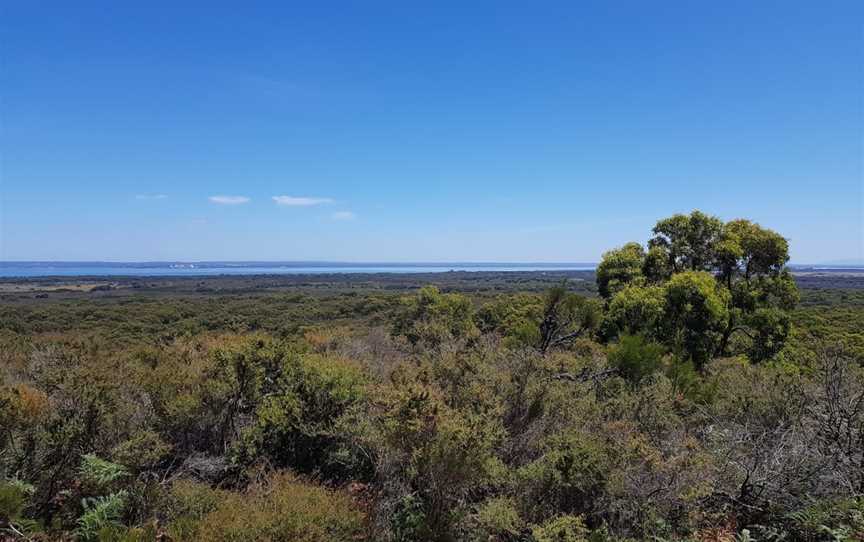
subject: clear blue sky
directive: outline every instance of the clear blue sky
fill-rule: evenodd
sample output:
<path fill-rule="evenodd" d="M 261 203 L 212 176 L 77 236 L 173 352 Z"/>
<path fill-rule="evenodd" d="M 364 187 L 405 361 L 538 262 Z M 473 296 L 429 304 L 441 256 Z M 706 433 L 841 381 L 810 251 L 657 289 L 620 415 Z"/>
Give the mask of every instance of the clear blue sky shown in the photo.
<path fill-rule="evenodd" d="M 645 241 L 656 218 L 697 208 L 726 218 L 749 217 L 791 239 L 792 260 L 801 264 L 863 257 L 862 139 L 864 76 L 864 3 L 858 1 L 460 2 L 155 2 L 5 0 L 0 8 L 0 150 L 2 154 L 0 258 L 7 260 L 136 260 L 597 261 L 604 250 L 631 240 Z"/>

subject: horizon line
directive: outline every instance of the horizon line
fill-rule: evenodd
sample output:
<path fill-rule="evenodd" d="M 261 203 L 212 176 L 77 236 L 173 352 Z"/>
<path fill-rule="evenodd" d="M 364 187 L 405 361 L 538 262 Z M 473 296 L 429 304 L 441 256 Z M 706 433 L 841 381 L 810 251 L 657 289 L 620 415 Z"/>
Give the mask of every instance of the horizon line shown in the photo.
<path fill-rule="evenodd" d="M 444 266 L 448 265 L 479 266 L 497 265 L 524 266 L 597 266 L 600 262 L 584 261 L 491 261 L 427 260 L 405 261 L 383 260 L 378 261 L 374 260 L 353 261 L 349 260 L 227 260 L 69 260 L 8 260 L 0 259 L 0 266 L 19 265 L 82 265 L 86 264 L 97 265 L 152 266 L 170 264 L 205 265 L 221 264 L 236 265 L 260 265 L 265 264 L 319 266 L 335 265 L 340 266 Z M 821 266 L 836 267 L 848 266 L 857 267 L 864 266 L 864 260 L 854 259 L 811 263 L 790 262 L 786 266 L 793 267 Z"/>
<path fill-rule="evenodd" d="M 449 260 L 436 261 L 432 260 L 412 260 L 408 261 L 388 260 L 365 260 L 359 261 L 341 260 L 212 260 L 205 260 L 0 260 L 0 265 L 9 264 L 101 264 L 110 265 L 148 265 L 171 264 L 277 264 L 328 265 L 487 265 L 596 265 L 600 262 L 556 261 L 471 261 Z"/>

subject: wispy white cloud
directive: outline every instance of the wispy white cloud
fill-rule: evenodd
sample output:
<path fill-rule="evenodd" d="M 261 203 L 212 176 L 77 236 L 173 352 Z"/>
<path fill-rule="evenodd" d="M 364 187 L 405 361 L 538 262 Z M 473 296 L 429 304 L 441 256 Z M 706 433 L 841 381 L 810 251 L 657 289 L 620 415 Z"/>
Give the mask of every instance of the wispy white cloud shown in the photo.
<path fill-rule="evenodd" d="M 163 199 L 167 198 L 167 195 L 163 194 L 140 194 L 135 196 L 135 199 L 140 200 L 152 200 Z"/>
<path fill-rule="evenodd" d="M 250 198 L 243 196 L 235 196 L 217 195 L 215 196 L 211 196 L 207 199 L 213 203 L 225 205 L 234 205 L 248 203 L 250 200 Z"/>
<path fill-rule="evenodd" d="M 285 195 L 271 197 L 278 205 L 287 206 L 311 206 L 331 203 L 334 201 L 330 198 L 314 197 L 297 197 Z"/>
<path fill-rule="evenodd" d="M 347 211 L 340 211 L 332 214 L 331 217 L 334 220 L 342 220 L 340 221 L 352 220 L 356 218 L 356 216 L 353 212 Z"/>

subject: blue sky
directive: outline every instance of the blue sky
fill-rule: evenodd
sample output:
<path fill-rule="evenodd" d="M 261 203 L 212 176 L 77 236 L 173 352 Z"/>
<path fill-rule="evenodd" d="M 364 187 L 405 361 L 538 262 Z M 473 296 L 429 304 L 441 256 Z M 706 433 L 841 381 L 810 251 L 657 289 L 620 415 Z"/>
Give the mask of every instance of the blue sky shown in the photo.
<path fill-rule="evenodd" d="M 645 241 L 656 218 L 697 208 L 726 218 L 749 217 L 789 237 L 794 262 L 811 263 L 864 257 L 862 138 L 864 71 L 864 3 L 851 1 L 611 2 L 87 2 L 6 1 L 0 8 L 0 258 L 7 260 L 127 260 L 597 261 L 604 250 L 631 240 Z"/>

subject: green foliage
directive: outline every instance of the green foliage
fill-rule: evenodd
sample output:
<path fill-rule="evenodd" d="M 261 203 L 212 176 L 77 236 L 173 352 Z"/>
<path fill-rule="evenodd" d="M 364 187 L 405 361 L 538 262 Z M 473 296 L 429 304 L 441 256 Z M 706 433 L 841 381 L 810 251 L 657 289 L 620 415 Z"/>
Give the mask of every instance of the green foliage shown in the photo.
<path fill-rule="evenodd" d="M 81 464 L 79 468 L 79 475 L 82 481 L 91 483 L 100 488 L 105 488 L 120 480 L 130 475 L 127 470 L 121 465 L 101 459 L 94 454 L 85 454 L 82 458 Z"/>
<path fill-rule="evenodd" d="M 158 539 L 160 535 L 155 522 L 141 527 L 112 526 L 104 528 L 100 531 L 98 538 L 100 542 L 151 542 Z"/>
<path fill-rule="evenodd" d="M 606 339 L 612 339 L 620 334 L 635 334 L 639 333 L 654 337 L 660 338 L 665 307 L 665 289 L 658 286 L 629 286 L 623 289 L 612 298 L 604 315 L 601 326 L 602 334 Z"/>
<path fill-rule="evenodd" d="M 0 523 L 5 524 L 15 522 L 22 518 L 22 514 L 30 496 L 36 490 L 31 485 L 23 483 L 17 480 L 5 480 L 0 483 Z"/>
<path fill-rule="evenodd" d="M 278 373 L 278 367 L 286 352 L 265 340 L 249 340 L 239 345 L 216 349 L 211 353 L 212 364 L 205 374 L 202 402 L 216 424 L 215 449 L 225 449 L 239 434 L 238 421 L 244 417 L 250 415 L 260 401 L 264 391 L 263 386 L 266 379 Z"/>
<path fill-rule="evenodd" d="M 111 457 L 118 463 L 130 468 L 138 470 L 145 470 L 149 468 L 153 468 L 168 455 L 172 448 L 170 444 L 166 443 L 158 433 L 152 430 L 145 429 L 116 445 L 111 451 Z"/>
<path fill-rule="evenodd" d="M 723 230 L 723 223 L 718 218 L 707 215 L 699 211 L 693 211 L 689 216 L 680 214 L 658 221 L 653 230 L 654 236 L 649 242 L 649 247 L 661 249 L 667 255 L 668 261 L 673 273 L 677 273 L 687 270 L 693 271 L 708 270 L 713 266 L 716 258 L 716 245 Z"/>
<path fill-rule="evenodd" d="M 668 366 L 667 375 L 672 383 L 672 389 L 681 396 L 696 402 L 701 399 L 703 388 L 703 383 L 692 361 L 688 360 L 676 360 Z"/>
<path fill-rule="evenodd" d="M 759 362 L 772 358 L 783 348 L 786 339 L 789 335 L 791 326 L 791 318 L 788 313 L 776 308 L 758 308 L 747 319 L 747 323 L 752 333 L 750 342 L 746 350 L 749 358 L 755 362 Z"/>
<path fill-rule="evenodd" d="M 740 219 L 728 222 L 723 226 L 721 235 L 715 244 L 716 257 L 721 274 L 724 283 L 737 273 L 743 272 L 746 278 L 776 274 L 780 273 L 788 258 L 788 243 L 783 237 L 776 233 L 747 220 Z"/>
<path fill-rule="evenodd" d="M 172 485 L 170 493 L 163 504 L 164 508 L 163 514 L 167 517 L 169 535 L 175 540 L 191 540 L 195 538 L 202 521 L 206 516 L 217 509 L 227 496 L 227 491 L 215 489 L 206 484 L 185 480 L 179 480 Z"/>
<path fill-rule="evenodd" d="M 719 287 L 710 274 L 700 271 L 688 271 L 674 275 L 665 286 L 665 307 L 663 321 L 666 336 L 673 347 L 700 366 L 706 362 L 714 353 L 718 343 L 722 338 L 724 327 L 727 321 L 729 297 L 728 292 Z"/>
<path fill-rule="evenodd" d="M 645 256 L 644 249 L 637 243 L 629 243 L 620 248 L 604 253 L 601 261 L 596 271 L 596 279 L 601 297 L 608 299 L 629 285 L 640 285 L 644 279 L 642 270 Z"/>
<path fill-rule="evenodd" d="M 483 502 L 478 507 L 477 511 L 472 517 L 472 538 L 478 541 L 499 540 L 517 540 L 526 527 L 520 516 L 516 500 L 511 497 L 496 497 Z"/>
<path fill-rule="evenodd" d="M 727 355 L 733 351 L 747 353 L 753 361 L 765 361 L 780 352 L 790 332 L 789 313 L 798 301 L 798 293 L 794 280 L 785 268 L 788 257 L 788 243 L 777 233 L 745 220 L 733 220 L 725 224 L 717 218 L 695 211 L 689 215 L 675 215 L 657 222 L 646 253 L 640 244 L 630 243 L 623 248 L 606 254 L 597 271 L 597 283 L 608 309 L 603 325 L 603 334 L 608 340 L 620 333 L 640 333 L 661 339 L 671 348 L 701 366 L 713 355 Z M 661 290 L 665 298 L 660 311 Z"/>
<path fill-rule="evenodd" d="M 532 528 L 532 533 L 533 539 L 537 542 L 587 542 L 588 538 L 589 532 L 580 516 L 565 515 L 553 518 L 538 526 Z"/>
<path fill-rule="evenodd" d="M 276 467 L 289 467 L 299 472 L 316 473 L 329 480 L 367 477 L 371 469 L 368 458 L 358 449 L 352 447 L 345 424 L 350 422 L 348 417 L 362 407 L 366 397 L 365 387 L 367 380 L 358 366 L 346 361 L 318 355 L 293 355 L 285 358 L 265 397 L 255 411 L 255 423 L 245 431 L 242 455 L 248 461 L 264 456 Z"/>
<path fill-rule="evenodd" d="M 109 533 L 123 527 L 120 520 L 126 505 L 127 493 L 125 489 L 105 496 L 83 499 L 82 504 L 83 512 L 77 521 L 76 536 L 81 540 L 87 542 L 100 540 L 105 533 Z"/>
<path fill-rule="evenodd" d="M 612 253 L 597 274 L 605 297 L 588 299 L 590 274 L 567 274 L 571 280 L 542 296 L 541 289 L 561 280 L 561 274 L 439 275 L 443 287 L 464 286 L 458 294 L 427 289 L 401 301 L 396 290 L 416 287 L 418 277 L 364 279 L 356 290 L 340 278 L 297 287 L 296 293 L 271 291 L 275 278 L 244 279 L 245 289 L 231 293 L 193 292 L 213 285 L 208 281 L 177 281 L 183 296 L 167 288 L 145 295 L 102 292 L 44 299 L 0 292 L 0 484 L 0 536 L 55 540 L 275 540 L 476 541 L 623 540 L 853 540 L 862 530 L 864 409 L 864 297 L 850 278 L 801 274 L 802 300 L 785 265 L 785 241 L 771 231 L 741 220 L 720 225 L 702 214 L 663 220 L 646 250 L 634 244 Z"/>
<path fill-rule="evenodd" d="M 126 489 L 111 490 L 118 487 L 125 479 L 129 478 L 129 472 L 121 465 L 104 460 L 93 454 L 84 454 L 78 469 L 78 479 L 81 483 L 80 490 L 90 494 L 106 493 L 100 496 L 92 497 L 85 496 L 81 500 L 81 514 L 77 519 L 75 533 L 78 538 L 85 541 L 102 540 L 119 540 L 128 530 L 120 521 L 128 506 L 130 494 Z"/>
<path fill-rule="evenodd" d="M 499 427 L 481 414 L 454 410 L 444 402 L 436 388 L 423 383 L 424 374 L 414 375 L 406 371 L 399 371 L 393 377 L 394 388 L 384 398 L 388 407 L 382 418 L 380 430 L 382 437 L 378 454 L 382 460 L 378 469 L 393 474 L 393 482 L 405 492 L 393 496 L 399 503 L 400 530 L 423 539 L 441 540 L 447 537 L 459 520 L 458 506 L 471 492 L 491 484 L 497 464 L 492 454 L 494 446 L 501 435 Z"/>
<path fill-rule="evenodd" d="M 507 344 L 511 346 L 534 346 L 540 343 L 539 324 L 542 320 L 544 305 L 544 300 L 535 295 L 525 294 L 500 296 L 494 300 L 483 305 L 476 314 L 475 319 L 479 330 L 484 333 L 498 333 L 504 337 Z"/>
<path fill-rule="evenodd" d="M 617 343 L 611 347 L 608 356 L 609 364 L 618 370 L 620 374 L 634 386 L 639 385 L 642 380 L 660 370 L 662 365 L 664 350 L 662 345 L 646 341 L 643 337 L 636 335 L 621 335 Z"/>
<path fill-rule="evenodd" d="M 649 248 L 645 255 L 642 265 L 642 272 L 645 278 L 646 283 L 650 285 L 661 284 L 670 278 L 673 273 L 673 264 L 670 260 L 668 250 L 662 246 L 650 246 L 649 242 Z"/>
<path fill-rule="evenodd" d="M 552 288 L 547 292 L 543 314 L 539 327 L 539 342 L 538 347 L 541 352 L 545 352 L 551 348 L 570 344 L 577 339 L 595 330 L 599 325 L 601 310 L 601 305 L 597 300 L 586 298 L 577 294 L 567 292 L 566 287 L 562 286 Z"/>
<path fill-rule="evenodd" d="M 362 531 L 362 516 L 347 495 L 305 483 L 288 473 L 274 475 L 265 486 L 253 488 L 244 494 L 226 492 L 219 495 L 215 503 L 208 503 L 209 511 L 203 514 L 193 529 L 187 525 L 184 532 L 192 532 L 189 540 L 210 542 L 252 540 L 266 540 L 276 542 L 345 542 L 357 540 Z"/>
<path fill-rule="evenodd" d="M 479 332 L 474 322 L 474 310 L 470 299 L 459 294 L 442 294 L 435 286 L 424 286 L 417 295 L 403 299 L 401 308 L 393 322 L 393 335 L 405 337 L 413 345 L 423 344 L 428 347 L 436 347 L 447 341 L 454 340 L 470 340 L 476 338 Z"/>
<path fill-rule="evenodd" d="M 567 513 L 592 511 L 605 490 L 610 472 L 609 455 L 602 445 L 596 438 L 577 432 L 569 432 L 549 437 L 542 456 L 519 470 L 519 477 L 523 484 L 523 504 L 530 518 L 545 517 L 556 511 Z"/>
<path fill-rule="evenodd" d="M 773 526 L 757 525 L 752 526 L 756 540 L 812 540 L 838 542 L 855 541 L 864 531 L 864 501 L 860 498 L 838 500 L 812 501 L 809 506 L 786 514 L 778 524 Z"/>
<path fill-rule="evenodd" d="M 798 352 L 813 351 L 814 345 L 825 344 L 843 344 L 859 358 L 864 358 L 864 296 L 854 292 L 817 290 L 807 292 L 803 299 L 803 306 L 796 309 L 792 315 L 790 337 L 783 355 L 787 356 Z"/>
<path fill-rule="evenodd" d="M 424 502 L 420 499 L 411 495 L 405 495 L 394 505 L 394 510 L 388 521 L 388 526 L 394 541 L 399 542 L 409 542 L 426 539 L 433 535 L 430 531 Z"/>

